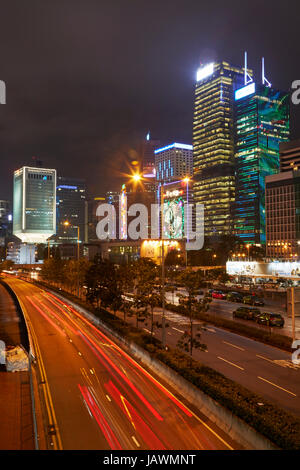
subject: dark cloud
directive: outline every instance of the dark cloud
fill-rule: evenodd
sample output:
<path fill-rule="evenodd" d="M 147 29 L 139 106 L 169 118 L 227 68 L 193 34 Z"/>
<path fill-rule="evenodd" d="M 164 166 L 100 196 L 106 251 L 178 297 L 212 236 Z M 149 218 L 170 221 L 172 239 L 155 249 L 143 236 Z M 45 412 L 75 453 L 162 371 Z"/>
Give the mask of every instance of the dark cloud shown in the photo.
<path fill-rule="evenodd" d="M 300 78 L 300 66 L 298 60 L 298 35 L 299 1 L 290 0 L 284 4 L 272 1 L 241 1 L 161 0 L 15 0 L 0 1 L 0 78 L 7 83 L 7 105 L 0 107 L 0 198 L 11 198 L 12 173 L 15 168 L 31 161 L 32 156 L 38 156 L 48 167 L 56 167 L 62 175 L 87 177 L 92 193 L 99 194 L 118 187 L 131 151 L 138 148 L 139 139 L 150 129 L 155 136 L 167 141 L 175 139 L 192 142 L 193 89 L 195 72 L 200 63 L 214 58 L 223 58 L 236 64 L 241 64 L 244 50 L 248 50 L 249 64 L 259 72 L 260 56 L 265 55 L 268 79 L 278 88 L 289 89 L 291 82 Z M 300 136 L 300 109 L 292 105 L 292 122 L 293 136 Z"/>

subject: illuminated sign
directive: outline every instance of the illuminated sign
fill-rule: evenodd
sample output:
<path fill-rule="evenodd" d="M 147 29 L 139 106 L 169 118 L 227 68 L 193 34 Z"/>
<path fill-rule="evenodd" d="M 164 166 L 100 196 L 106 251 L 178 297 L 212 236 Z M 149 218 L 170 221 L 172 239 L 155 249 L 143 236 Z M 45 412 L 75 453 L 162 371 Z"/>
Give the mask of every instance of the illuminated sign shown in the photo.
<path fill-rule="evenodd" d="M 126 240 L 127 238 L 127 202 L 126 187 L 123 183 L 122 188 L 122 190 L 120 196 L 120 219 L 119 236 L 120 240 Z"/>
<path fill-rule="evenodd" d="M 184 149 L 189 150 L 193 150 L 193 146 L 191 145 L 178 143 L 174 143 L 169 145 L 155 150 L 154 153 L 157 154 L 164 151 L 174 148 Z"/>
<path fill-rule="evenodd" d="M 174 190 L 172 191 L 166 191 L 164 195 L 164 197 L 168 197 L 170 198 L 174 197 L 178 197 L 178 196 L 183 194 L 183 190 Z"/>
<path fill-rule="evenodd" d="M 78 189 L 77 186 L 65 185 L 61 185 L 57 186 L 57 189 L 70 189 L 74 190 Z"/>
<path fill-rule="evenodd" d="M 258 262 L 236 261 L 228 261 L 226 264 L 226 272 L 230 275 L 255 276 L 260 277 L 258 276 L 287 277 L 291 277 L 300 278 L 300 262 L 272 262 L 268 263 Z"/>
<path fill-rule="evenodd" d="M 197 72 L 197 77 L 196 75 L 197 82 L 213 74 L 214 70 L 214 63 L 211 63 L 207 65 L 198 69 Z"/>
<path fill-rule="evenodd" d="M 256 88 L 254 82 L 246 86 L 235 91 L 235 100 L 238 100 L 251 94 L 255 93 Z"/>

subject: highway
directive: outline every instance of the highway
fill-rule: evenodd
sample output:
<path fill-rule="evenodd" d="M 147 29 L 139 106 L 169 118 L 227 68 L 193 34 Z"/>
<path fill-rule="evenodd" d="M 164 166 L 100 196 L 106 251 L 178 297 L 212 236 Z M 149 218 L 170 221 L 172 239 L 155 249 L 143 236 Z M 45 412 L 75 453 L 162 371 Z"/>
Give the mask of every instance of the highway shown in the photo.
<path fill-rule="evenodd" d="M 80 313 L 54 296 L 33 285 L 14 278 L 5 278 L 18 296 L 30 325 L 40 378 L 40 394 L 43 398 L 48 449 L 110 449 L 114 450 L 163 449 L 189 450 L 196 449 L 234 449 L 239 447 L 230 438 L 210 423 L 207 419 L 188 407 L 184 400 L 174 396 L 171 390 L 152 376 L 115 343 L 83 317 Z"/>

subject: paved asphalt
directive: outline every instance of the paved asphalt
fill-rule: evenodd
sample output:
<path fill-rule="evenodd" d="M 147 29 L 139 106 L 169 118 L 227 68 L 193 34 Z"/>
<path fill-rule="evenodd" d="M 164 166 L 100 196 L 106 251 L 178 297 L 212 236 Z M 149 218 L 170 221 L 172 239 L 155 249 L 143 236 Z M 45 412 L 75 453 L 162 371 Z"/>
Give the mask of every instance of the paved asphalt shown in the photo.
<path fill-rule="evenodd" d="M 193 355 L 194 359 L 198 359 L 201 363 L 210 366 L 232 379 L 289 411 L 300 416 L 300 366 L 292 364 L 291 354 L 281 350 L 233 333 L 211 325 L 206 325 L 206 329 L 201 331 L 201 342 L 207 345 L 207 352 L 195 350 Z M 169 327 L 167 331 L 167 343 L 171 346 L 175 346 L 184 332 L 189 330 L 188 319 L 173 312 L 167 311 L 166 316 Z M 156 309 L 156 320 L 161 321 L 161 309 Z M 201 326 L 201 322 L 195 322 L 195 330 Z M 149 331 L 150 325 L 149 320 L 144 328 Z M 156 336 L 161 337 L 161 330 L 157 330 Z"/>
<path fill-rule="evenodd" d="M 92 325 L 79 313 L 65 303 L 35 286 L 17 279 L 9 278 L 6 280 L 16 292 L 25 310 L 31 329 L 41 379 L 40 388 L 45 404 L 45 413 L 48 426 L 48 447 L 56 449 L 177 449 L 229 449 L 238 447 L 225 434 L 214 426 L 204 417 L 196 414 L 129 356 L 116 344 Z"/>
<path fill-rule="evenodd" d="M 274 332 L 292 337 L 292 323 L 291 318 L 288 317 L 285 308 L 281 304 L 274 305 L 274 301 L 270 301 L 269 299 L 265 299 L 265 306 L 261 307 L 255 307 L 260 309 L 261 312 L 280 313 L 284 317 L 285 323 L 284 328 L 273 328 Z M 232 320 L 232 312 L 238 308 L 238 307 L 245 306 L 243 303 L 231 302 L 224 300 L 216 299 L 212 299 L 209 310 L 209 313 L 216 314 L 221 317 L 227 318 Z M 175 291 L 174 295 L 168 291 L 166 294 L 167 301 L 178 304 L 178 299 Z M 246 322 L 251 326 L 261 329 L 269 329 L 266 326 L 257 324 L 254 322 L 250 321 Z M 296 337 L 300 338 L 300 318 L 296 318 Z M 186 295 L 186 291 L 183 289 L 178 289 L 178 294 Z M 235 319 L 236 322 L 244 323 L 244 320 Z M 199 296 L 200 299 L 204 296 Z"/>

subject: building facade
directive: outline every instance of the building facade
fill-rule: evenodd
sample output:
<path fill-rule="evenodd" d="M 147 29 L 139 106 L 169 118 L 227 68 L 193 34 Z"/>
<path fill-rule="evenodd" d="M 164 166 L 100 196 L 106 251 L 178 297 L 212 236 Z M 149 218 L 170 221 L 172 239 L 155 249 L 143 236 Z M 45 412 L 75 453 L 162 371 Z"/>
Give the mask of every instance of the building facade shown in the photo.
<path fill-rule="evenodd" d="M 186 177 L 191 177 L 193 173 L 193 146 L 191 145 L 178 143 L 174 143 L 155 150 L 155 163 L 156 181 L 159 183 L 165 183 L 174 181 Z"/>
<path fill-rule="evenodd" d="M 255 244 L 266 244 L 265 211 L 265 177 L 279 172 L 279 144 L 289 139 L 289 101 L 288 94 L 265 85 L 253 82 L 235 92 L 235 138 L 236 192 L 234 208 L 234 234 L 246 243 Z"/>
<path fill-rule="evenodd" d="M 280 172 L 284 172 L 293 170 L 297 171 L 300 167 L 300 139 L 282 143 L 281 142 L 279 147 L 280 155 Z"/>
<path fill-rule="evenodd" d="M 197 78 L 195 90 L 195 99 L 193 129 L 193 149 L 194 155 L 193 160 L 194 202 L 203 204 L 205 209 L 204 222 L 205 236 L 218 236 L 231 233 L 233 226 L 233 219 L 232 208 L 235 198 L 234 144 L 234 91 L 242 86 L 244 82 L 244 69 L 232 66 L 225 61 L 218 63 L 212 63 L 200 68 L 197 73 Z"/>
<path fill-rule="evenodd" d="M 50 169 L 27 167 L 24 167 L 14 172 L 13 218 L 13 234 L 24 242 L 31 243 L 43 243 L 56 232 L 56 170 Z"/>
<path fill-rule="evenodd" d="M 75 178 L 58 177 L 57 182 L 56 202 L 57 204 L 57 233 L 56 238 L 59 243 L 76 243 L 78 238 L 78 226 L 79 228 L 79 237 L 81 242 L 87 242 L 88 238 L 88 210 L 86 198 L 86 185 L 84 180 Z M 68 225 L 64 225 L 67 221 Z"/>
<path fill-rule="evenodd" d="M 293 260 L 299 256 L 300 230 L 300 170 L 296 171 L 290 171 L 272 175 L 266 177 L 266 257 L 273 259 L 286 259 Z"/>

